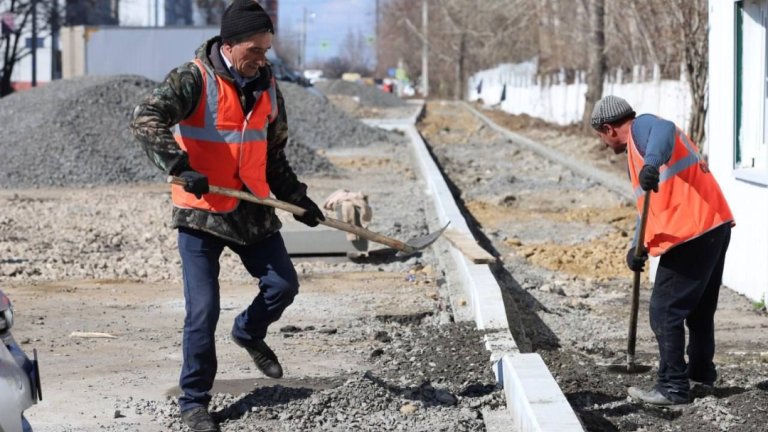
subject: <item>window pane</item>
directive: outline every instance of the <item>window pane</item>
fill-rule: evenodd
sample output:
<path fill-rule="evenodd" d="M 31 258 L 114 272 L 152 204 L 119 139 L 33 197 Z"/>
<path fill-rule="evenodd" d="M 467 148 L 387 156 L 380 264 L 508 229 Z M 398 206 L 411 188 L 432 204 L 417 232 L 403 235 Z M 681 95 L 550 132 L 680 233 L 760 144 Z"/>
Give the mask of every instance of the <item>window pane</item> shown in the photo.
<path fill-rule="evenodd" d="M 736 63 L 737 93 L 735 168 L 754 169 L 768 171 L 768 111 L 768 57 L 765 50 L 768 45 L 768 0 L 747 0 L 737 3 L 736 42 Z"/>

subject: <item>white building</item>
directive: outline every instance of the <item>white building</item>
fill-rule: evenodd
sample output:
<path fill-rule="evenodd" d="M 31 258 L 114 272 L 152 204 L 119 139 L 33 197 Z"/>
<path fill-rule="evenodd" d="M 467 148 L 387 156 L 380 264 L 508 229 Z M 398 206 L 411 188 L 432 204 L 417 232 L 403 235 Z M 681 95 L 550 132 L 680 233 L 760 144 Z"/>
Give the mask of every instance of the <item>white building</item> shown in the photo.
<path fill-rule="evenodd" d="M 38 42 L 38 47 L 36 51 L 36 59 L 34 63 L 31 54 L 26 55 L 17 62 L 11 75 L 11 81 L 15 83 L 22 89 L 26 88 L 30 85 L 32 78 L 33 62 L 36 66 L 36 80 L 38 84 L 50 82 L 52 74 L 52 52 L 51 48 L 52 40 L 51 36 L 46 36 L 40 35 Z M 31 48 L 32 44 L 32 39 L 31 34 L 22 35 L 21 44 Z"/>
<path fill-rule="evenodd" d="M 768 143 L 768 12 L 768 0 L 709 0 L 709 111 L 708 132 L 710 168 L 717 178 L 728 200 L 738 225 L 733 231 L 723 281 L 725 285 L 753 299 L 768 302 Z"/>
<path fill-rule="evenodd" d="M 69 21 L 77 23 L 77 27 L 81 28 L 83 22 L 88 22 L 94 26 L 102 26 L 113 24 L 114 16 L 119 16 L 119 25 L 124 26 L 156 27 L 164 25 L 166 18 L 174 18 L 167 15 L 166 6 L 172 7 L 171 13 L 183 3 L 188 3 L 189 0 L 180 1 L 167 5 L 164 0 L 122 0 L 118 2 L 114 1 L 101 0 L 93 4 L 85 0 L 69 2 L 58 0 L 62 25 Z M 36 80 L 38 84 L 44 84 L 50 81 L 52 76 L 52 46 L 53 42 L 45 23 L 46 15 L 43 7 L 38 5 L 38 29 L 40 29 L 38 45 L 36 54 Z M 32 79 L 33 61 L 31 54 L 27 54 L 16 63 L 10 80 L 19 88 L 28 88 Z M 20 41 L 21 47 L 27 47 L 23 52 L 28 52 L 32 45 L 31 25 L 27 23 Z M 90 14 L 83 14 L 83 8 L 90 10 Z M 57 49 L 62 50 L 62 44 L 60 40 Z M 21 17 L 16 16 L 15 21 L 20 23 Z M 87 9 L 96 7 L 95 11 Z M 62 27 L 62 33 L 67 31 Z M 193 13 L 197 13 L 194 6 Z"/>

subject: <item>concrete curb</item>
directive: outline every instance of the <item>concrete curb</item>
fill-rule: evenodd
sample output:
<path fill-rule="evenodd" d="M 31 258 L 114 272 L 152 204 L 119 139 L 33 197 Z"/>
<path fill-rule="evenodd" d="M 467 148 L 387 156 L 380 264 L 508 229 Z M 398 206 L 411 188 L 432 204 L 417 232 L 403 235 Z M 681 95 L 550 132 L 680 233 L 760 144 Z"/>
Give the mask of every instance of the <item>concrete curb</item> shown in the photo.
<path fill-rule="evenodd" d="M 500 372 L 507 399 L 507 409 L 511 412 L 515 423 L 513 431 L 550 431 L 554 432 L 577 431 L 584 431 L 579 420 L 540 356 L 536 354 L 518 354 L 516 355 L 505 355 L 499 363 Z"/>
<path fill-rule="evenodd" d="M 491 359 L 498 383 L 503 386 L 512 425 L 507 429 L 521 432 L 536 431 L 566 432 L 583 430 L 576 416 L 564 395 L 538 354 L 520 354 L 517 344 L 511 334 L 500 287 L 487 264 L 473 264 L 459 250 L 450 246 L 450 255 L 470 303 L 472 316 L 479 330 L 496 330 L 488 333 L 485 338 L 486 349 L 491 353 Z M 406 119 L 364 119 L 365 124 L 391 130 L 399 130 L 405 133 L 417 162 L 419 171 L 427 184 L 427 192 L 432 196 L 436 211 L 441 224 L 451 222 L 451 228 L 474 238 L 441 172 L 432 158 L 422 137 L 414 126 L 423 111 L 423 101 L 419 101 L 421 108 L 418 113 Z"/>

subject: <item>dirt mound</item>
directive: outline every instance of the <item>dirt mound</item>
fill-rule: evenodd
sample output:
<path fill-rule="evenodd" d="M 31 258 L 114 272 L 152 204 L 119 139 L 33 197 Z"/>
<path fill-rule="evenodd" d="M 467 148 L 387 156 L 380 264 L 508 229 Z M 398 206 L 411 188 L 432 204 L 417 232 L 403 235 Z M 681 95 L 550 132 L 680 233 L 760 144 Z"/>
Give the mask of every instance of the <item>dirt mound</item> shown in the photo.
<path fill-rule="evenodd" d="M 490 109 L 478 103 L 473 106 L 493 119 L 497 123 L 512 131 L 524 131 L 530 129 L 548 129 L 575 136 L 595 138 L 594 134 L 590 131 L 584 131 L 579 123 L 573 123 L 566 125 L 561 125 L 549 122 L 545 120 L 525 114 L 512 114 L 502 111 L 494 109 Z"/>

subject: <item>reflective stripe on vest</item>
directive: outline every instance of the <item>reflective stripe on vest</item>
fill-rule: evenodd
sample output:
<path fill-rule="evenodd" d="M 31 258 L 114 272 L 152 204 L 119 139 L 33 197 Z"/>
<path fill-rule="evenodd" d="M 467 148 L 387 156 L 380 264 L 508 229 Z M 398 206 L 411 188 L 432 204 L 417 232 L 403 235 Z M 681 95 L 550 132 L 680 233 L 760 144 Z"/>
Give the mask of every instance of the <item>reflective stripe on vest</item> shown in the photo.
<path fill-rule="evenodd" d="M 709 171 L 697 148 L 684 132 L 677 128 L 677 134 L 670 159 L 660 167 L 660 178 L 658 192 L 653 192 L 651 196 L 645 235 L 643 243 L 651 256 L 659 256 L 674 246 L 699 236 L 725 223 L 733 223 L 733 217 L 729 207 L 714 177 Z M 628 158 L 628 167 L 638 210 L 641 214 L 645 193 L 639 185 L 639 173 L 644 164 L 644 159 L 637 149 L 631 133 L 627 143 Z"/>
<path fill-rule="evenodd" d="M 669 165 L 663 165 L 660 170 L 659 182 L 662 183 L 686 169 L 695 164 L 700 164 L 704 163 L 703 158 L 684 133 L 678 129 L 677 132 L 677 140 L 680 140 L 684 145 L 689 154 Z M 634 186 L 633 192 L 636 199 L 642 198 L 645 192 L 638 184 Z"/>
<path fill-rule="evenodd" d="M 207 65 L 196 59 L 195 63 L 202 73 L 205 90 L 194 112 L 174 128 L 174 136 L 181 147 L 188 153 L 191 167 L 208 176 L 210 184 L 227 188 L 241 190 L 245 187 L 257 196 L 266 197 L 270 194 L 266 178 L 267 146 L 267 125 L 277 117 L 276 91 L 272 80 L 269 91 L 256 94 L 256 103 L 247 116 L 243 112 L 239 93 L 234 84 L 217 76 Z M 237 207 L 239 199 L 209 193 L 199 199 L 183 190 L 181 186 L 172 186 L 172 198 L 175 206 L 199 209 L 219 213 L 230 212 Z"/>

